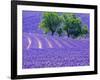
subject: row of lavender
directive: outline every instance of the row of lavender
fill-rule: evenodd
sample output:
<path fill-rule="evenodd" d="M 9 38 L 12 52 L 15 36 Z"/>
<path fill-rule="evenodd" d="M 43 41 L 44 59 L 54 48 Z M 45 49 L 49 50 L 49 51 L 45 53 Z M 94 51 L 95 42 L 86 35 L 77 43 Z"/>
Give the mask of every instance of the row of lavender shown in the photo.
<path fill-rule="evenodd" d="M 50 36 L 49 34 L 49 36 L 41 34 L 33 33 L 23 33 L 23 48 L 25 49 L 34 48 L 32 49 L 37 48 L 41 49 L 52 48 L 71 48 L 80 49 L 78 48 L 83 49 L 88 49 L 89 47 L 89 39 L 88 38 L 86 39 L 72 39 L 65 37 L 67 36 L 63 37 L 65 36 L 61 37 L 55 36 Z"/>
<path fill-rule="evenodd" d="M 60 38 L 56 36 L 57 37 L 46 36 L 41 34 L 33 33 L 24 33 L 23 36 L 23 68 L 35 68 L 52 67 L 56 67 L 73 66 L 84 66 L 89 65 L 89 39 L 78 39 L 80 40 L 70 39 L 65 37 L 61 38 L 63 37 Z M 46 38 L 50 41 L 49 45 L 45 38 Z M 41 44 L 41 47 L 39 47 L 39 43 L 40 44 Z M 50 44 L 53 46 L 51 47 L 50 48 Z M 38 40 L 37 41 L 36 39 L 37 36 L 37 39 L 40 39 Z M 30 38 L 30 42 L 29 40 L 28 38 Z M 38 42 L 39 41 L 40 41 L 40 43 Z M 29 45 L 30 43 L 30 47 Z"/>
<path fill-rule="evenodd" d="M 28 51 L 22 50 L 26 52 L 24 52 L 23 61 L 23 68 L 40 68 L 55 67 L 66 67 L 71 66 L 69 67 L 76 66 L 88 66 L 89 64 L 89 54 L 87 53 L 90 53 L 86 50 L 79 50 L 73 51 L 71 48 L 69 51 L 65 49 L 41 49 L 43 50 L 37 49 L 31 49 Z"/>

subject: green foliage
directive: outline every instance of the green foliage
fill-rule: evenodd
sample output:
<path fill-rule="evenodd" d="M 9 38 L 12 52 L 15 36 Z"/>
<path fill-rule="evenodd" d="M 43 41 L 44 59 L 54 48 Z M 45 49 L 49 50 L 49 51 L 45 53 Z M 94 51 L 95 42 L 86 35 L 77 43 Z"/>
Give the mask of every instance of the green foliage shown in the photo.
<path fill-rule="evenodd" d="M 61 16 L 63 16 L 64 25 L 65 25 L 63 29 L 65 30 L 69 38 L 70 36 L 74 38 L 75 38 L 79 36 L 81 32 L 81 21 L 78 17 L 77 19 L 76 16 L 74 14 L 70 13 L 65 13 Z"/>
<path fill-rule="evenodd" d="M 63 31 L 60 27 L 57 31 L 58 35 L 61 36 L 63 32 Z"/>
<path fill-rule="evenodd" d="M 84 35 L 88 33 L 88 29 L 86 25 L 84 25 L 81 30 L 81 35 Z"/>
<path fill-rule="evenodd" d="M 45 23 L 43 21 L 40 25 L 40 29 L 41 27 L 46 35 L 49 31 L 50 31 L 48 27 L 45 27 Z"/>
<path fill-rule="evenodd" d="M 59 26 L 60 26 L 61 22 L 60 15 L 59 17 L 58 13 L 54 12 L 45 12 L 43 16 L 43 19 L 40 25 L 40 29 L 41 27 L 43 29 L 45 33 L 51 32 L 52 34 L 53 35 L 56 31 Z"/>
<path fill-rule="evenodd" d="M 88 33 L 88 29 L 86 25 L 83 26 L 83 25 L 80 19 L 75 16 L 75 14 L 71 13 L 64 13 L 60 15 L 58 13 L 54 12 L 45 12 L 43 16 L 43 19 L 41 23 L 40 24 L 40 28 L 43 29 L 44 33 L 49 33 L 50 31 L 53 36 L 55 32 L 56 33 L 60 36 L 62 36 L 63 32 L 65 35 L 66 33 L 68 37 L 76 38 L 80 36 L 86 35 Z"/>

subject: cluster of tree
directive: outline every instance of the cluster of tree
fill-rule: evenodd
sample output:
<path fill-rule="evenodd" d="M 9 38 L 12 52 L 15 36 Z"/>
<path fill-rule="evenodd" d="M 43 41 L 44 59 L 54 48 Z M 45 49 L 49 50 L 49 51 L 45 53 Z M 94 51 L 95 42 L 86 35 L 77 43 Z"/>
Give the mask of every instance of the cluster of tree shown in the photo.
<path fill-rule="evenodd" d="M 62 34 L 65 34 L 69 37 L 76 38 L 80 36 L 82 36 L 88 34 L 88 30 L 87 25 L 83 25 L 81 20 L 77 17 L 76 18 L 75 14 L 71 13 L 65 13 L 59 14 L 56 12 L 44 12 L 43 17 L 43 19 L 40 24 L 40 28 L 43 29 L 43 30 L 45 34 L 50 33 L 53 35 L 56 33 L 60 36 L 62 36 Z"/>

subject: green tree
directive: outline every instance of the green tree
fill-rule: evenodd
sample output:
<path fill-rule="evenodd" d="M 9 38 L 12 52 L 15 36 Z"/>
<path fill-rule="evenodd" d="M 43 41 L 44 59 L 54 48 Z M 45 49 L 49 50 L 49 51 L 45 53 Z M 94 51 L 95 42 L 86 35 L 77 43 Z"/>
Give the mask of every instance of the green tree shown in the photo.
<path fill-rule="evenodd" d="M 81 25 L 81 20 L 78 18 L 72 13 L 65 13 L 61 16 L 63 16 L 64 27 L 63 28 L 66 33 L 67 33 L 68 37 L 72 37 L 75 38 L 79 36 L 80 36 L 81 32 L 81 28 L 82 24 Z"/>
<path fill-rule="evenodd" d="M 53 36 L 59 26 L 61 25 L 61 21 L 62 21 L 58 13 L 54 12 L 44 12 L 43 19 L 41 23 L 40 24 L 40 28 L 44 30 L 45 33 L 51 32 L 51 33 Z"/>

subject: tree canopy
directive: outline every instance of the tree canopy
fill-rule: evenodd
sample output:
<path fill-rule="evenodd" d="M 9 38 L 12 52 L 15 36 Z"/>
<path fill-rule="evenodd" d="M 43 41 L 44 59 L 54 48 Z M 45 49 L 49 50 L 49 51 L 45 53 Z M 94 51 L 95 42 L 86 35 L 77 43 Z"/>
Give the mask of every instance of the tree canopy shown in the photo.
<path fill-rule="evenodd" d="M 62 36 L 62 33 L 66 34 L 68 37 L 76 38 L 80 36 L 86 35 L 88 33 L 88 29 L 86 24 L 82 24 L 82 22 L 80 18 L 76 17 L 74 13 L 63 13 L 60 15 L 56 12 L 44 12 L 43 17 L 43 19 L 40 24 L 40 28 L 43 29 L 44 33 L 48 34 L 47 33 L 51 32 L 52 35 L 54 35 L 54 33 L 56 33 L 60 36 Z"/>
<path fill-rule="evenodd" d="M 73 37 L 78 37 L 81 33 L 81 28 L 82 24 L 81 26 L 81 20 L 74 15 L 75 14 L 67 13 L 68 14 L 65 13 L 61 16 L 63 16 L 64 24 L 64 29 L 66 32 L 69 38 L 70 36 Z"/>
<path fill-rule="evenodd" d="M 51 33 L 53 36 L 59 26 L 61 25 L 61 19 L 59 15 L 57 14 L 59 13 L 53 12 L 45 12 L 43 16 L 43 19 L 40 25 L 40 29 L 41 27 L 43 29 L 45 33 L 51 32 Z"/>

